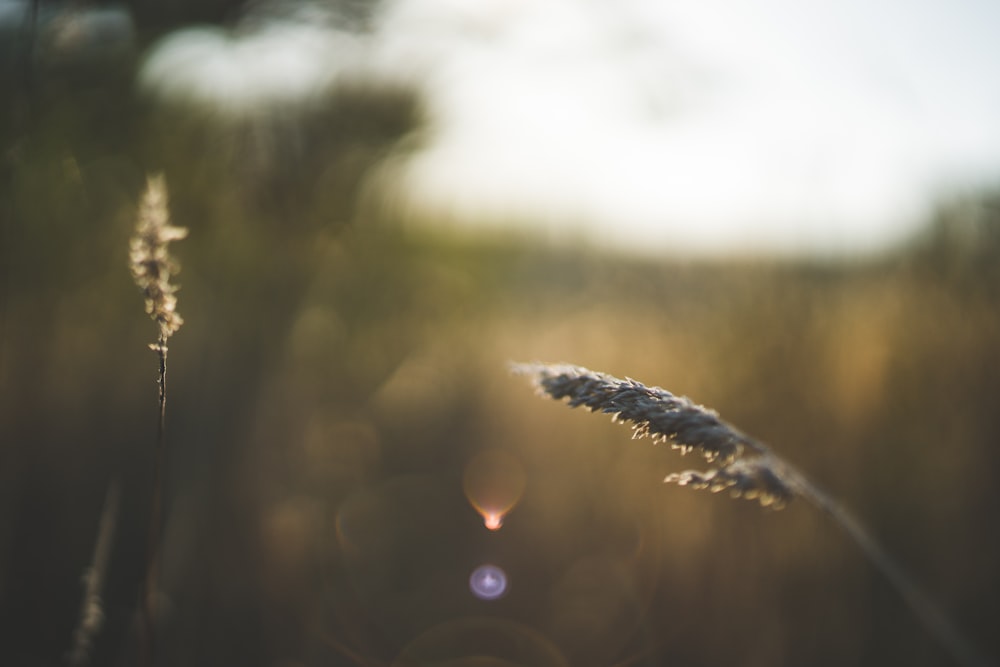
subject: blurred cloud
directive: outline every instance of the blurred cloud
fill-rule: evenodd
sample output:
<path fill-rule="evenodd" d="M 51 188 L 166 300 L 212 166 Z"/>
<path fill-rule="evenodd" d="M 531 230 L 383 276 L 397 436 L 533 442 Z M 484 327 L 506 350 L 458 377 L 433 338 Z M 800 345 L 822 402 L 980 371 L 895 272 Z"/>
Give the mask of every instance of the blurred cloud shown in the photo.
<path fill-rule="evenodd" d="M 540 0 L 390 0 L 377 7 L 366 31 L 293 15 L 225 31 L 201 28 L 178 32 L 155 47 L 141 75 L 149 91 L 239 114 L 300 104 L 332 90 L 341 76 L 412 85 L 424 96 L 429 123 L 418 150 L 402 154 L 392 164 L 396 213 L 421 221 L 502 228 L 516 224 L 557 237 L 583 237 L 643 252 L 851 252 L 881 249 L 913 232 L 937 197 L 951 188 L 984 185 L 1000 176 L 1000 78 L 995 77 L 1000 45 L 985 27 L 1000 20 L 1000 9 L 972 0 L 880 3 L 876 9 L 856 0 L 799 5 L 789 0 L 768 0 L 749 7 L 727 0 L 697 2 Z"/>
<path fill-rule="evenodd" d="M 356 38 L 348 33 L 300 22 L 270 22 L 240 33 L 212 27 L 198 27 L 177 31 L 157 44 L 141 70 L 141 82 L 147 91 L 166 99 L 211 109 L 224 115 L 238 116 L 264 114 L 286 107 L 297 107 L 314 100 L 329 92 L 340 72 L 353 67 L 361 51 Z"/>
<path fill-rule="evenodd" d="M 402 0 L 389 10 L 383 27 L 409 49 L 395 58 L 410 63 L 422 56 L 429 71 L 430 104 L 437 121 L 433 140 L 401 170 L 415 210 L 432 210 L 454 220 L 475 219 L 536 224 L 539 218 L 564 232 L 583 227 L 592 237 L 636 249 L 713 252 L 737 249 L 829 252 L 877 249 L 910 232 L 942 189 L 970 178 L 991 179 L 1000 174 L 1000 131 L 990 118 L 1000 111 L 997 86 L 985 71 L 1000 53 L 982 30 L 977 53 L 967 33 L 937 34 L 938 15 L 971 14 L 972 8 L 882 6 L 880 17 L 858 3 L 810 3 L 807 10 L 793 3 L 772 1 L 747 7 L 726 1 L 665 3 L 640 0 L 618 4 L 556 0 L 517 3 L 481 2 L 479 14 L 458 18 L 447 0 Z M 968 61 L 929 46 L 960 41 Z M 951 74 L 957 72 L 981 85 L 958 88 Z"/>

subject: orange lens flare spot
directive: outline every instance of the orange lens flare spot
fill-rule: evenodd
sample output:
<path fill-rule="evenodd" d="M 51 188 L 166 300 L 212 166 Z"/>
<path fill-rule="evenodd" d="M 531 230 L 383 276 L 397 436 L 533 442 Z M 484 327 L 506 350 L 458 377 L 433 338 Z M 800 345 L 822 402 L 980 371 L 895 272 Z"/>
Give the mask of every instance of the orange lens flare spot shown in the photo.
<path fill-rule="evenodd" d="M 480 452 L 466 464 L 463 476 L 463 488 L 466 496 L 470 503 L 483 518 L 486 528 L 492 531 L 499 530 L 503 523 L 504 518 L 514 507 L 520 499 L 526 484 L 526 475 L 519 461 L 507 451 L 499 449 L 488 449 Z"/>
<path fill-rule="evenodd" d="M 483 515 L 485 527 L 492 531 L 498 530 L 502 527 L 504 514 L 502 513 L 498 513 L 488 512 Z"/>

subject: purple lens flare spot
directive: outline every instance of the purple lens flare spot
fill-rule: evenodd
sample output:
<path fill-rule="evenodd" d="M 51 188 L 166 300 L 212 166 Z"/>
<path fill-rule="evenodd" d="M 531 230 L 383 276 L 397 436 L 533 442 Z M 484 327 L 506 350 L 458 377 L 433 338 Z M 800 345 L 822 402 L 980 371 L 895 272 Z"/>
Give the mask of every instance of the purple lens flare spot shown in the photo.
<path fill-rule="evenodd" d="M 508 579 L 506 573 L 500 568 L 494 565 L 482 565 L 474 570 L 470 577 L 469 583 L 472 593 L 477 597 L 483 600 L 494 600 L 503 596 L 507 591 Z"/>

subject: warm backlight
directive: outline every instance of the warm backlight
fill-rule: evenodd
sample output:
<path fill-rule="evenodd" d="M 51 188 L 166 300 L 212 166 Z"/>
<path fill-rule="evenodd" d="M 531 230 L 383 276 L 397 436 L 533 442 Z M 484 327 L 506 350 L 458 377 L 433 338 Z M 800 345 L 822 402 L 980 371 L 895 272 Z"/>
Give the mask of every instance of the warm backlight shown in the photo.
<path fill-rule="evenodd" d="M 489 449 L 479 452 L 466 466 L 463 477 L 463 486 L 465 494 L 470 503 L 482 516 L 487 530 L 496 531 L 502 527 L 504 518 L 515 506 L 523 493 L 526 483 L 526 476 L 520 463 L 513 455 L 502 449 Z"/>

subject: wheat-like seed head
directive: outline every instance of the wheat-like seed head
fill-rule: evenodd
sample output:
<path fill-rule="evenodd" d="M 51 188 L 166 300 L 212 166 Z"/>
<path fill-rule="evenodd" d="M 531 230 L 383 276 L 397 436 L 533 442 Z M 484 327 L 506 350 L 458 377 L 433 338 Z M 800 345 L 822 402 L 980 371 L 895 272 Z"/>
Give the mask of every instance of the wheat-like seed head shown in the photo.
<path fill-rule="evenodd" d="M 159 326 L 159 342 L 150 347 L 162 346 L 169 337 L 178 330 L 183 323 L 183 319 L 176 311 L 176 292 L 178 287 L 170 282 L 171 275 L 177 273 L 179 269 L 177 262 L 168 252 L 168 243 L 187 237 L 188 229 L 170 225 L 166 182 L 162 174 L 149 177 L 141 203 L 134 233 L 130 240 L 129 265 L 136 284 L 144 294 L 146 311 Z"/>
<path fill-rule="evenodd" d="M 717 413 L 681 396 L 677 396 L 659 387 L 648 387 L 632 379 L 623 379 L 577 366 L 562 364 L 514 364 L 513 371 L 531 376 L 542 393 L 556 399 L 567 399 L 568 405 L 611 414 L 614 421 L 632 423 L 633 438 L 651 436 L 655 442 L 668 442 L 683 453 L 697 451 L 717 466 L 704 472 L 690 471 L 669 475 L 665 482 L 717 491 L 728 490 L 735 496 L 758 499 L 762 505 L 779 508 L 796 495 L 797 486 L 796 477 L 763 445 L 720 419 Z"/>
<path fill-rule="evenodd" d="M 775 509 L 781 509 L 795 494 L 791 481 L 782 475 L 780 462 L 769 456 L 735 460 L 730 464 L 703 472 L 690 470 L 668 475 L 663 481 L 697 489 L 708 489 L 716 493 L 727 489 L 732 496 L 758 500 L 762 506 L 769 506 Z"/>

